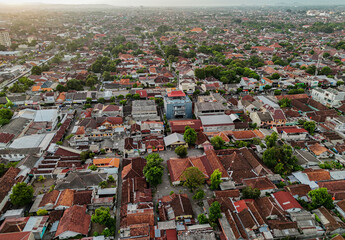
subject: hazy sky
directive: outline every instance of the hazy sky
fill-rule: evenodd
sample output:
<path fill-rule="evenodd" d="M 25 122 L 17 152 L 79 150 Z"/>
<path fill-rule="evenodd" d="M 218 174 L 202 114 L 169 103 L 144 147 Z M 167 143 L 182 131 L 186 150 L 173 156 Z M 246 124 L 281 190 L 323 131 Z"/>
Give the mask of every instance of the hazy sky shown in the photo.
<path fill-rule="evenodd" d="M 137 6 L 141 5 L 146 6 L 214 6 L 221 5 L 221 6 L 230 5 L 228 6 L 235 5 L 239 6 L 242 5 L 269 5 L 273 4 L 278 5 L 315 5 L 320 4 L 324 5 L 345 4 L 345 0 L 287 0 L 289 1 L 283 0 L 0 0 L 0 3 L 17 4 L 34 2 L 68 4 L 109 4 L 119 6 Z"/>

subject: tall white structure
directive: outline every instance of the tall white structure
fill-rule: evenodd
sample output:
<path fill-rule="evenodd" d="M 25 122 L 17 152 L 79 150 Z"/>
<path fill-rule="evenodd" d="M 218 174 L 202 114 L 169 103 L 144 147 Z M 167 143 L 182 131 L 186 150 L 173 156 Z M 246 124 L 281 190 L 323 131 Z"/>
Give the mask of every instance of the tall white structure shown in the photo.
<path fill-rule="evenodd" d="M 0 45 L 2 45 L 6 47 L 10 47 L 11 45 L 11 41 L 9 33 L 9 31 L 5 29 L 1 28 L 0 29 Z"/>
<path fill-rule="evenodd" d="M 311 95 L 313 99 L 319 102 L 328 107 L 338 107 L 342 105 L 341 101 L 345 100 L 345 92 L 340 92 L 334 89 L 329 88 L 327 89 L 315 88 L 314 90 L 313 88 Z"/>

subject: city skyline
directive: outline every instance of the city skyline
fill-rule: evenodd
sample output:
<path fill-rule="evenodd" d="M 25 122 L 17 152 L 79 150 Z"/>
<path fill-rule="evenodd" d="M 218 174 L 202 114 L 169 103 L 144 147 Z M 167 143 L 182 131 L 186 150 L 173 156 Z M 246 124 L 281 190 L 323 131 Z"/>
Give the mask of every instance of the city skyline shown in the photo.
<path fill-rule="evenodd" d="M 205 0 L 186 0 L 188 1 L 180 0 L 171 1 L 149 0 L 130 0 L 126 1 L 114 0 L 103 0 L 99 1 L 89 0 L 75 0 L 71 1 L 65 0 L 43 0 L 39 1 L 35 0 L 14 0 L 10 2 L 7 0 L 0 0 L 0 4 L 6 4 L 10 5 L 17 4 L 28 4 L 32 3 L 39 4 L 100 4 L 106 4 L 116 6 L 181 6 L 258 6 L 267 5 L 286 6 L 327 5 L 340 5 L 345 3 L 341 0 L 335 0 L 330 3 L 325 1 L 319 0 L 294 1 L 290 2 L 286 2 L 279 0 L 217 0 L 213 1 Z"/>

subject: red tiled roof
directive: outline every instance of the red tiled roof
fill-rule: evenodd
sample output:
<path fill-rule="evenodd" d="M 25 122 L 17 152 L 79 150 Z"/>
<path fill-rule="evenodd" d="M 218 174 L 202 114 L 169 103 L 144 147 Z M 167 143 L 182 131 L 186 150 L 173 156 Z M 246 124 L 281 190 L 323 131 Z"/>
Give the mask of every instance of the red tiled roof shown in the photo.
<path fill-rule="evenodd" d="M 295 198 L 291 195 L 291 193 L 283 191 L 281 191 L 273 194 L 274 197 L 283 210 L 288 211 L 286 210 L 295 209 L 302 209 L 302 208 Z"/>
<path fill-rule="evenodd" d="M 277 189 L 277 187 L 266 177 L 256 177 L 258 178 L 244 179 L 243 182 L 246 183 L 244 184 L 253 188 L 258 188 L 260 190 Z"/>
<path fill-rule="evenodd" d="M 202 129 L 202 127 L 201 120 L 197 119 L 193 120 L 173 120 L 169 121 L 169 122 L 171 129 L 172 133 L 176 132 L 180 133 L 184 133 L 185 129 L 186 126 L 190 126 L 192 128 L 197 131 L 201 131 Z"/>
<path fill-rule="evenodd" d="M 0 240 L 25 240 L 34 239 L 31 232 L 15 232 L 13 233 L 4 233 L 0 234 Z"/>
<path fill-rule="evenodd" d="M 330 180 L 331 178 L 329 171 L 322 169 L 316 169 L 318 170 L 310 169 L 306 169 L 302 172 L 306 173 L 310 181 L 317 181 Z"/>
<path fill-rule="evenodd" d="M 66 189 L 61 192 L 61 193 L 57 203 L 56 203 L 55 207 L 60 206 L 65 206 L 69 207 L 73 205 L 74 194 L 75 190 L 70 189 Z"/>
<path fill-rule="evenodd" d="M 11 167 L 12 168 L 8 169 L 4 176 L 0 179 L 0 202 L 1 202 L 11 189 L 13 185 L 17 182 L 15 178 L 17 178 L 16 177 L 20 171 L 20 169 Z"/>
<path fill-rule="evenodd" d="M 147 98 L 148 95 L 146 90 L 136 90 L 136 94 L 139 94 L 141 98 Z"/>
<path fill-rule="evenodd" d="M 246 200 L 242 200 L 234 202 L 234 206 L 237 212 L 239 213 L 246 209 L 248 209 L 248 207 L 245 201 Z"/>
<path fill-rule="evenodd" d="M 308 131 L 304 129 L 300 128 L 286 128 L 282 130 L 288 134 L 291 133 L 308 133 Z"/>
<path fill-rule="evenodd" d="M 7 143 L 11 141 L 15 136 L 16 135 L 8 133 L 2 132 L 0 134 L 0 142 L 3 143 Z"/>
<path fill-rule="evenodd" d="M 186 96 L 184 92 L 182 91 L 170 91 L 172 92 L 168 93 L 168 97 L 182 97 Z"/>
<path fill-rule="evenodd" d="M 84 235 L 88 235 L 89 228 L 91 217 L 90 215 L 86 214 L 86 206 L 79 206 L 75 205 L 65 210 L 65 211 L 59 223 L 55 236 L 56 237 L 67 231 L 70 231 Z"/>
<path fill-rule="evenodd" d="M 120 109 L 120 107 L 115 105 L 108 105 L 104 107 L 102 111 L 104 112 L 119 111 Z"/>

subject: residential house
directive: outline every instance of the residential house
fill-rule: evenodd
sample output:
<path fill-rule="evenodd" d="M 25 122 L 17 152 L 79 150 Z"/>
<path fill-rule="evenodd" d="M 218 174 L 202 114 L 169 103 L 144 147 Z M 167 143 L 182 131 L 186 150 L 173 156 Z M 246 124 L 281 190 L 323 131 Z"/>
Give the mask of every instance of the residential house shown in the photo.
<path fill-rule="evenodd" d="M 257 126 L 272 126 L 274 124 L 274 120 L 269 112 L 252 112 L 250 113 L 250 117 L 252 121 L 252 122 L 257 124 Z"/>
<path fill-rule="evenodd" d="M 91 216 L 86 213 L 86 206 L 79 206 L 75 205 L 65 211 L 59 223 L 57 230 L 55 234 L 55 238 L 63 239 L 67 239 L 79 235 L 88 236 L 89 229 L 91 220 Z"/>
<path fill-rule="evenodd" d="M 93 164 L 99 168 L 116 168 L 118 169 L 119 167 L 120 159 L 118 158 L 94 158 L 93 160 Z"/>
<path fill-rule="evenodd" d="M 277 203 L 284 211 L 289 212 L 299 212 L 303 209 L 297 201 L 291 194 L 291 193 L 283 191 L 278 191 L 280 192 L 273 193 L 272 196 Z"/>
<path fill-rule="evenodd" d="M 194 214 L 193 213 L 193 209 L 190 201 L 187 195 L 188 194 L 175 194 L 174 192 L 174 194 L 166 196 L 161 197 L 163 198 L 158 199 L 158 205 L 159 217 L 160 221 L 176 220 L 177 221 L 185 219 L 192 219 Z"/>
<path fill-rule="evenodd" d="M 181 145 L 187 145 L 184 139 L 183 135 L 182 135 L 178 133 L 173 133 L 165 137 L 164 138 L 164 143 L 167 148 L 174 148 Z"/>
<path fill-rule="evenodd" d="M 2 186 L 0 189 L 0 212 L 2 212 L 8 203 L 11 192 L 12 187 L 20 180 L 18 177 L 19 172 L 22 171 L 18 168 L 16 168 L 10 167 L 6 172 L 0 179 L 0 185 Z"/>
<path fill-rule="evenodd" d="M 203 131 L 202 130 L 202 125 L 201 120 L 197 119 L 192 119 L 188 120 L 170 120 L 169 122 L 170 128 L 172 133 L 179 133 L 183 134 L 185 130 L 185 127 L 189 126 L 197 132 Z"/>
<path fill-rule="evenodd" d="M 325 147 L 318 143 L 315 143 L 315 144 L 308 146 L 309 150 L 318 158 L 328 158 L 334 155 L 334 153 Z"/>
<path fill-rule="evenodd" d="M 261 192 L 261 196 L 265 196 L 267 194 L 265 193 L 270 193 L 274 192 L 277 188 L 267 177 L 253 177 L 255 178 L 251 178 L 243 179 L 243 183 L 247 186 L 249 186 L 252 188 L 256 188 L 260 190 Z"/>
<path fill-rule="evenodd" d="M 286 140 L 293 140 L 297 141 L 301 140 L 305 140 L 307 139 L 308 131 L 302 128 L 297 128 L 297 127 L 295 128 L 285 128 L 279 129 L 280 133 L 281 133 L 281 137 Z"/>
<path fill-rule="evenodd" d="M 345 232 L 345 223 L 340 220 L 336 215 L 329 210 L 322 206 L 322 207 L 319 208 L 312 211 L 313 213 L 317 215 L 320 220 L 321 223 L 326 231 L 327 232 L 331 235 L 336 234 L 341 234 Z"/>

